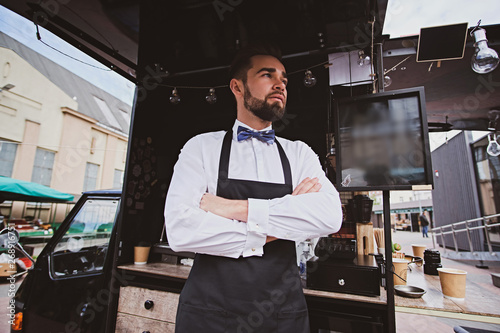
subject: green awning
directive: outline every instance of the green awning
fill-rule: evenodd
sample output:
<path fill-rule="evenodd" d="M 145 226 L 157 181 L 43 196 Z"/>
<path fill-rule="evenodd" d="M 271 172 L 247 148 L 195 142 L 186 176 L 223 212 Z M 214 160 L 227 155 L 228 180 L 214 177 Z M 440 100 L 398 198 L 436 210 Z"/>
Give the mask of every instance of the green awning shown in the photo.
<path fill-rule="evenodd" d="M 31 182 L 19 180 L 7 177 L 0 176 L 0 200 L 24 201 L 39 202 L 63 202 L 72 201 L 75 197 L 72 195 L 58 191 L 46 186 Z"/>

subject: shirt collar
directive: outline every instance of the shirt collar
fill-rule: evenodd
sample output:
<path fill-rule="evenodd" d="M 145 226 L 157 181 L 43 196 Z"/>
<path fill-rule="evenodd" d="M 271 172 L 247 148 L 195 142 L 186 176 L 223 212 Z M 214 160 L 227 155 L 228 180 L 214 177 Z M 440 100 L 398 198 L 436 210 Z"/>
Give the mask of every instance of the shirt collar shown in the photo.
<path fill-rule="evenodd" d="M 232 129 L 233 133 L 233 140 L 236 141 L 237 141 L 237 134 L 238 126 L 242 126 L 247 128 L 253 131 L 265 131 L 270 130 L 272 129 L 272 125 L 269 126 L 261 130 L 257 130 L 251 127 L 236 119 Z"/>

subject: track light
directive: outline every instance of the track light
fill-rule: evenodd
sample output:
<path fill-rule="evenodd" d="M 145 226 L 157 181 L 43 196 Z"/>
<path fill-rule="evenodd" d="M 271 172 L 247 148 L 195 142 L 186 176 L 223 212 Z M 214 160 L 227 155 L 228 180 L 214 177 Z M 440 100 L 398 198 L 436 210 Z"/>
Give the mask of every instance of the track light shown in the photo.
<path fill-rule="evenodd" d="M 217 97 L 215 93 L 215 89 L 214 88 L 210 88 L 208 93 L 205 98 L 206 102 L 210 103 L 208 104 L 212 104 L 216 103 L 217 99 Z"/>
<path fill-rule="evenodd" d="M 170 102 L 173 104 L 179 104 L 181 100 L 180 96 L 176 88 L 174 88 L 170 97 Z"/>
<path fill-rule="evenodd" d="M 473 70 L 477 73 L 481 74 L 485 74 L 491 72 L 498 66 L 499 62 L 499 57 L 496 51 L 488 47 L 486 35 L 486 31 L 479 27 L 473 31 L 473 35 L 475 40 L 474 47 L 475 45 L 475 52 L 471 60 L 471 66 Z"/>

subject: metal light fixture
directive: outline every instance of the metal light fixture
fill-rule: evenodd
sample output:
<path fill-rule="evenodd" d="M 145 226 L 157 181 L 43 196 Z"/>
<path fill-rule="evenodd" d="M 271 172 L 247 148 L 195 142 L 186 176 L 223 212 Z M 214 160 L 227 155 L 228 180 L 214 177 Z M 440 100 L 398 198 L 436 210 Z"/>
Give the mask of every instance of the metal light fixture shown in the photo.
<path fill-rule="evenodd" d="M 0 87 L 0 92 L 4 90 L 8 91 L 9 90 L 15 87 L 15 85 L 11 84 L 8 84 L 4 85 L 1 89 Z"/>
<path fill-rule="evenodd" d="M 371 64 L 371 60 L 369 56 L 365 54 L 363 50 L 359 50 L 358 53 L 359 58 L 358 61 L 358 65 L 361 66 L 368 66 Z"/>
<path fill-rule="evenodd" d="M 487 153 L 490 155 L 495 157 L 500 155 L 500 146 L 497 141 L 497 137 L 495 133 L 491 133 L 489 134 L 488 135 L 488 139 L 489 143 L 487 147 Z"/>
<path fill-rule="evenodd" d="M 483 74 L 489 73 L 495 69 L 498 65 L 500 60 L 498 55 L 496 51 L 488 47 L 486 35 L 486 31 L 483 29 L 478 27 L 470 33 L 473 34 L 475 41 L 474 45 L 475 47 L 475 52 L 471 60 L 471 67 L 476 73 Z"/>
<path fill-rule="evenodd" d="M 179 104 L 181 100 L 180 96 L 176 88 L 174 88 L 170 97 L 170 102 L 173 104 Z"/>

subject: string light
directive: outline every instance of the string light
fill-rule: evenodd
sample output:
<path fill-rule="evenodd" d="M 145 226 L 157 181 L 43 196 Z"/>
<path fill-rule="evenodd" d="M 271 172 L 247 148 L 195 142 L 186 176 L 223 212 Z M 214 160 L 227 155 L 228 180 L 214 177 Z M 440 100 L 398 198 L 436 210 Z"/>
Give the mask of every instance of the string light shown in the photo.
<path fill-rule="evenodd" d="M 305 76 L 303 82 L 305 86 L 309 88 L 315 86 L 317 82 L 317 80 L 316 78 L 308 68 L 305 72 Z"/>
<path fill-rule="evenodd" d="M 179 95 L 177 90 L 174 86 L 174 88 L 170 97 L 170 102 L 173 104 L 179 104 L 181 100 L 180 95 Z"/>
<path fill-rule="evenodd" d="M 217 97 L 215 93 L 215 89 L 210 87 L 208 95 L 206 95 L 205 99 L 209 104 L 213 104 L 216 103 L 217 99 Z"/>
<path fill-rule="evenodd" d="M 170 102 L 173 104 L 178 104 L 181 102 L 181 98 L 177 89 L 208 89 L 208 93 L 205 97 L 205 101 L 210 104 L 216 103 L 217 101 L 216 89 L 223 88 L 228 88 L 230 85 L 221 85 L 209 87 L 210 86 L 185 86 L 173 85 L 158 83 L 158 86 L 161 86 L 173 89 L 170 98 Z M 311 87 L 315 86 L 317 82 L 316 78 L 311 71 L 311 68 L 315 68 L 321 66 L 326 69 L 333 65 L 329 61 L 325 61 L 307 68 L 288 73 L 288 77 L 300 73 L 305 73 L 304 81 L 303 82 L 306 87 Z"/>

